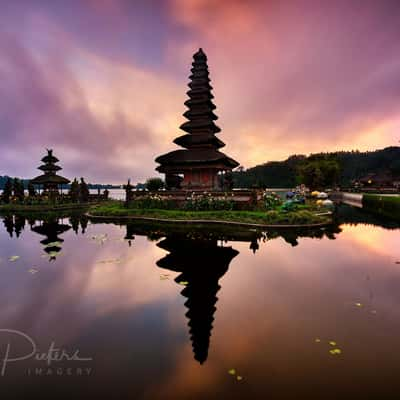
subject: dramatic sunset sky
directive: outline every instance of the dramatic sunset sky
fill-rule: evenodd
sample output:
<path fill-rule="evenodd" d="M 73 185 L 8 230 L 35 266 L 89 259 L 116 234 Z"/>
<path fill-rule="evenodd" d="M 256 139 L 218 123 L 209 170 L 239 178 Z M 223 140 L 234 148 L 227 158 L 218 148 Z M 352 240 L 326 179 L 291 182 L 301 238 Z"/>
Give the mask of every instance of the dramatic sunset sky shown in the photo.
<path fill-rule="evenodd" d="M 292 154 L 348 149 L 374 149 L 400 143 L 400 0 L 394 0 L 67 0 L 0 0 L 0 175 L 31 177 L 39 173 L 36 168 L 47 147 L 52 147 L 64 167 L 63 174 L 69 178 L 84 176 L 91 182 L 122 183 L 130 176 L 134 182 L 156 175 L 154 157 L 177 148 L 171 141 L 182 133 L 178 128 L 182 121 L 192 54 L 201 46 L 207 54 L 221 132 L 218 136 L 228 145 L 222 150 L 247 168 L 269 160 L 281 160 Z"/>

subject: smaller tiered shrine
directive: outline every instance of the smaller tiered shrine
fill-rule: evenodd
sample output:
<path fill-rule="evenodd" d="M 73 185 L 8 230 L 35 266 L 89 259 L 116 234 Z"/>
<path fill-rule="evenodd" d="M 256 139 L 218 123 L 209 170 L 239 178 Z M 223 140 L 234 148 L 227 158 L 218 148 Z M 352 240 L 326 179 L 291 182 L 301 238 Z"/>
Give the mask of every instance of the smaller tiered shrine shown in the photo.
<path fill-rule="evenodd" d="M 66 178 L 56 174 L 62 169 L 60 166 L 56 165 L 59 161 L 53 154 L 53 149 L 47 149 L 47 155 L 41 159 L 43 165 L 39 166 L 38 169 L 44 172 L 43 174 L 34 178 L 30 182 L 34 185 L 38 185 L 42 187 L 44 191 L 52 193 L 57 193 L 60 185 L 67 184 L 71 181 Z"/>

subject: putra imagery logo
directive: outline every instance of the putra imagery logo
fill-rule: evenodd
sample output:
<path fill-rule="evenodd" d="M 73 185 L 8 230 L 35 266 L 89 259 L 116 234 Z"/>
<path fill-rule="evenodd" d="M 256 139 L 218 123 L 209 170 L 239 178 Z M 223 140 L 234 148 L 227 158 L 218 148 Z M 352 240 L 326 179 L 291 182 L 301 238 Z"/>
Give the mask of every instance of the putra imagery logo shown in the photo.
<path fill-rule="evenodd" d="M 67 351 L 66 349 L 57 347 L 55 341 L 52 341 L 46 351 L 40 350 L 34 340 L 27 333 L 12 329 L 0 329 L 0 336 L 7 337 L 5 348 L 3 351 L 3 343 L 0 347 L 0 355 L 1 367 L 0 374 L 3 378 L 6 375 L 7 367 L 14 363 L 30 360 L 38 362 L 38 366 L 33 369 L 28 368 L 27 372 L 30 376 L 34 374 L 41 375 L 73 375 L 90 375 L 92 369 L 85 366 L 85 368 L 77 367 L 75 363 L 87 363 L 93 361 L 92 357 L 81 357 L 78 349 L 71 351 Z M 15 343 L 19 341 L 27 349 L 23 352 L 19 352 L 15 350 Z M 56 363 L 72 363 L 68 368 L 60 368 Z"/>

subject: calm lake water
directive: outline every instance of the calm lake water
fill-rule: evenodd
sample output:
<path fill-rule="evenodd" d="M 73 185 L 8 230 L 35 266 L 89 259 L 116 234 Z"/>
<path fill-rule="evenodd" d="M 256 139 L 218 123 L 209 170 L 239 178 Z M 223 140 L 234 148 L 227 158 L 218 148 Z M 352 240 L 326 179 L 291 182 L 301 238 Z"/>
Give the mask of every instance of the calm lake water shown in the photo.
<path fill-rule="evenodd" d="M 0 387 L 5 399 L 22 398 L 22 393 L 56 399 L 61 393 L 75 399 L 88 399 L 90 395 L 126 399 L 398 399 L 400 391 L 399 371 L 400 359 L 400 232 L 398 225 L 370 216 L 362 211 L 343 206 L 340 210 L 338 224 L 330 229 L 296 232 L 225 231 L 196 228 L 112 224 L 92 223 L 78 216 L 43 221 L 12 216 L 0 219 L 0 353 L 1 368 Z M 61 361 L 29 356 L 33 351 L 47 354 L 53 341 Z"/>

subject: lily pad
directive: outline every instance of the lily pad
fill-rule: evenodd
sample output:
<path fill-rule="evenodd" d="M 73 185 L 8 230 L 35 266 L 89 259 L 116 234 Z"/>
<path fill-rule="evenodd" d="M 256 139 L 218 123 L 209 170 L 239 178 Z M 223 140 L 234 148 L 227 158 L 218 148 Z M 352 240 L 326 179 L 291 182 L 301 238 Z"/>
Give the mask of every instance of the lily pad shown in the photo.
<path fill-rule="evenodd" d="M 333 355 L 339 355 L 343 352 L 340 350 L 342 349 L 337 348 L 329 350 L 329 353 Z"/>
<path fill-rule="evenodd" d="M 38 272 L 39 272 L 37 269 L 33 268 L 29 269 L 28 272 L 32 274 L 32 275 L 37 273 Z"/>
<path fill-rule="evenodd" d="M 18 260 L 20 257 L 21 256 L 13 255 L 15 256 L 10 256 L 9 259 L 10 262 L 14 262 Z"/>
<path fill-rule="evenodd" d="M 329 341 L 329 343 L 331 346 L 335 346 L 338 344 L 334 341 Z"/>
<path fill-rule="evenodd" d="M 97 263 L 104 264 L 116 263 L 117 264 L 122 262 L 123 261 L 119 258 L 115 259 L 110 259 L 97 261 Z"/>
<path fill-rule="evenodd" d="M 91 237 L 93 239 L 91 240 L 95 240 L 98 243 L 103 244 L 107 239 L 108 241 L 108 235 L 106 234 L 98 234 L 100 235 L 95 235 Z"/>

